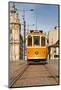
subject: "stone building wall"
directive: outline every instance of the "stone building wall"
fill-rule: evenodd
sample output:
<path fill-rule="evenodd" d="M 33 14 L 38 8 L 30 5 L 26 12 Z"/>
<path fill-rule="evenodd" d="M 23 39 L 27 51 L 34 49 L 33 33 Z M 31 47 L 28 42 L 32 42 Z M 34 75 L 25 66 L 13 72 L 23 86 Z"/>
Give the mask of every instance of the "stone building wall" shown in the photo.
<path fill-rule="evenodd" d="M 59 35 L 58 37 L 59 29 L 60 28 L 55 27 L 57 28 L 52 29 L 54 30 L 49 31 L 48 36 L 48 43 L 49 41 L 48 46 L 48 51 L 49 49 L 48 58 L 51 59 L 58 59 L 59 57 L 59 41 L 58 43 L 59 39 Z"/>
<path fill-rule="evenodd" d="M 10 60 L 13 61 L 18 61 L 20 56 L 20 47 L 19 49 L 20 41 L 19 33 L 20 31 L 20 25 L 21 27 L 20 22 L 18 16 L 17 11 L 14 4 L 13 4 L 11 8 L 10 6 Z"/>

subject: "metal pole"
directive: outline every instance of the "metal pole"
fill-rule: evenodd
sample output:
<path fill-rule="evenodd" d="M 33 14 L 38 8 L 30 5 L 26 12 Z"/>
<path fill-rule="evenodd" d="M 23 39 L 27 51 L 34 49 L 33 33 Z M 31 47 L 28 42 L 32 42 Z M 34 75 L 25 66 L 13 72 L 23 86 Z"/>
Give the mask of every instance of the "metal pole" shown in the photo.
<path fill-rule="evenodd" d="M 24 29 L 24 45 L 23 43 L 24 47 L 23 50 L 24 54 L 23 57 L 24 55 L 23 59 L 25 60 L 25 48 L 26 50 L 25 44 L 25 40 L 26 30 L 26 26 L 25 15 L 25 11 L 33 11 L 33 9 L 27 10 L 23 9 L 22 12 L 23 10 L 23 17 Z"/>
<path fill-rule="evenodd" d="M 25 59 L 25 35 L 26 31 L 25 26 L 26 28 L 25 16 L 25 8 L 23 11 L 24 15 L 23 19 L 24 23 L 24 61 Z"/>

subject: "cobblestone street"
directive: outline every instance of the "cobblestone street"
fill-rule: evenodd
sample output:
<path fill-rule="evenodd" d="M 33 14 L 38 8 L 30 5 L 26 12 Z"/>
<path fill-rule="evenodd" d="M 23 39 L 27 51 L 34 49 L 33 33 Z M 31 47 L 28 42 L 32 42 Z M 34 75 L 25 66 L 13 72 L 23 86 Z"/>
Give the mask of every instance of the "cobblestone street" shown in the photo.
<path fill-rule="evenodd" d="M 20 62 L 11 62 L 10 67 L 10 86 L 13 87 L 18 87 L 29 86 L 33 86 L 37 85 L 35 86 L 39 85 L 37 86 L 42 85 L 55 85 L 59 84 L 58 79 L 59 79 L 58 76 L 58 64 L 56 60 L 52 62 L 51 60 L 48 64 L 38 64 L 26 65 L 26 63 L 24 62 L 18 61 Z"/>

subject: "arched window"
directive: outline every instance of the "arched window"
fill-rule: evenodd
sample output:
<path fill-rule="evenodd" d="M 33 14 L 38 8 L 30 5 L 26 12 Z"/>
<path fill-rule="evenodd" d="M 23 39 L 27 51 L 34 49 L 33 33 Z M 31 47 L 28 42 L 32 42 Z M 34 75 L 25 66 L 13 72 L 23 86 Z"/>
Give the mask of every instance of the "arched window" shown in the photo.
<path fill-rule="evenodd" d="M 10 40 L 12 40 L 12 29 L 10 29 Z"/>
<path fill-rule="evenodd" d="M 32 37 L 30 36 L 28 36 L 28 46 L 32 46 Z"/>
<path fill-rule="evenodd" d="M 45 46 L 45 37 L 42 36 L 41 39 L 41 46 Z"/>

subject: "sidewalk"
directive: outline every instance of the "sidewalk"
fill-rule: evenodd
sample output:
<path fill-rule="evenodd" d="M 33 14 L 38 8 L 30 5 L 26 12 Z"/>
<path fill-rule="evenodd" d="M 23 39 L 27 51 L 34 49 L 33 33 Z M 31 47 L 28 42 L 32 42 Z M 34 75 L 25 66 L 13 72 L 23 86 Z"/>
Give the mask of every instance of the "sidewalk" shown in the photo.
<path fill-rule="evenodd" d="M 25 69 L 26 66 L 25 61 L 10 61 L 9 66 L 9 84 L 13 83 L 12 82 L 19 74 L 21 72 Z"/>
<path fill-rule="evenodd" d="M 59 68 L 59 59 L 53 59 L 49 60 L 48 65 L 46 65 L 48 69 L 49 68 L 52 74 L 54 74 L 54 76 L 58 76 Z"/>

